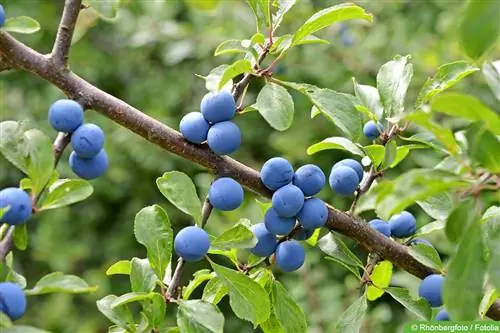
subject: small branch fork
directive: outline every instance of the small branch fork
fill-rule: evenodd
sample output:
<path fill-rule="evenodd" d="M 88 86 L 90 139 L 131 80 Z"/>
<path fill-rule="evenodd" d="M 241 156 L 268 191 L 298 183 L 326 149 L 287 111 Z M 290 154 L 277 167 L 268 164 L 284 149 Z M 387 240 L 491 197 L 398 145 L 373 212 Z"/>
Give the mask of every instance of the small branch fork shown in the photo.
<path fill-rule="evenodd" d="M 198 145 L 188 143 L 181 134 L 123 101 L 108 94 L 78 76 L 65 66 L 60 66 L 52 60 L 50 55 L 44 55 L 39 53 L 18 41 L 5 31 L 0 31 L 0 71 L 9 68 L 26 70 L 46 80 L 63 91 L 68 97 L 79 101 L 84 108 L 95 110 L 118 124 L 127 128 L 138 135 L 170 152 L 200 165 L 217 174 L 233 178 L 246 188 L 265 197 L 271 197 L 271 193 L 261 182 L 257 171 L 227 156 L 217 156 L 210 150 L 206 144 Z M 371 228 L 364 222 L 349 214 L 328 205 L 328 217 L 326 228 L 336 231 L 354 240 L 365 250 L 370 253 L 376 252 L 397 266 L 420 278 L 424 278 L 430 274 L 437 273 L 435 270 L 421 263 L 410 255 L 406 246 L 392 241 Z M 234 96 L 240 97 L 251 80 L 251 75 L 246 74 L 241 81 L 236 84 L 233 92 Z M 486 314 L 491 318 L 500 321 L 500 300 L 496 300 Z M 57 46 L 52 56 L 67 59 L 67 48 Z M 64 32 L 58 34 L 62 40 L 68 41 L 67 35 L 73 25 L 65 24 Z M 267 54 L 266 46 L 259 59 L 263 60 Z M 66 5 L 80 2 L 68 0 Z M 68 9 L 68 17 L 78 17 L 74 13 L 70 15 Z M 59 41 L 56 45 L 69 45 Z"/>

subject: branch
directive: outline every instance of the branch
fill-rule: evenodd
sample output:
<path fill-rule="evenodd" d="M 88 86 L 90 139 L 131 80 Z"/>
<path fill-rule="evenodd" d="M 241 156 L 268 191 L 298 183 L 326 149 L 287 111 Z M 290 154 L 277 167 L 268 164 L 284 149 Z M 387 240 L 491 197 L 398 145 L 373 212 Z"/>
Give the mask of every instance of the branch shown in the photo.
<path fill-rule="evenodd" d="M 259 172 L 227 156 L 218 156 L 211 152 L 206 144 L 200 145 L 191 144 L 184 140 L 181 134 L 158 121 L 141 112 L 137 109 L 97 88 L 70 71 L 63 71 L 51 63 L 46 57 L 17 41 L 6 32 L 0 31 L 0 50 L 16 68 L 27 70 L 41 77 L 59 88 L 71 98 L 79 100 L 85 108 L 92 109 L 157 145 L 172 153 L 194 162 L 210 170 L 218 175 L 231 177 L 250 190 L 265 197 L 270 198 L 272 193 L 260 182 Z M 364 249 L 369 252 L 376 252 L 399 267 L 420 278 L 425 278 L 428 274 L 438 273 L 433 269 L 424 265 L 413 258 L 409 253 L 407 247 L 389 239 L 370 227 L 365 223 L 333 207 L 328 205 L 329 214 L 326 227 L 354 239 Z M 492 319 L 500 320 L 500 301 L 496 301 L 487 313 Z M 240 82 L 235 89 L 236 97 L 239 90 Z"/>
<path fill-rule="evenodd" d="M 66 0 L 61 20 L 58 29 L 57 34 L 52 51 L 51 56 L 52 61 L 58 66 L 62 67 L 67 65 L 69 52 L 76 22 L 81 6 L 81 0 Z"/>
<path fill-rule="evenodd" d="M 14 230 L 15 226 L 9 226 L 8 230 L 5 236 L 0 242 L 0 262 L 4 261 L 4 260 L 6 256 L 10 250 L 13 240 Z"/>

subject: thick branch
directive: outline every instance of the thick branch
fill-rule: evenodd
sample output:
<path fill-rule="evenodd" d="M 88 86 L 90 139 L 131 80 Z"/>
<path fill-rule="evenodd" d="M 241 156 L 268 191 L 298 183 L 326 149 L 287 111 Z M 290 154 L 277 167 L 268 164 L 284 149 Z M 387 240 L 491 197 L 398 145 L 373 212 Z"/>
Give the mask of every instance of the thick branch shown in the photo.
<path fill-rule="evenodd" d="M 71 44 L 73 34 L 76 22 L 81 6 L 81 0 L 66 0 L 64 8 L 62 17 L 59 25 L 57 34 L 52 51 L 51 56 L 52 59 L 57 66 L 63 66 L 67 65 L 68 60 L 68 56 Z"/>
<path fill-rule="evenodd" d="M 87 108 L 93 109 L 153 143 L 172 153 L 183 157 L 209 169 L 218 175 L 231 177 L 250 190 L 265 197 L 270 197 L 271 193 L 261 182 L 257 171 L 227 156 L 215 156 L 206 145 L 195 145 L 184 140 L 181 134 L 124 102 L 112 96 L 97 88 L 70 71 L 62 71 L 49 62 L 46 57 L 27 47 L 4 32 L 0 32 L 0 50 L 18 68 L 32 72 L 50 82 L 62 90 L 68 96 L 79 101 Z M 376 252 L 399 267 L 420 278 L 436 272 L 431 268 L 424 265 L 414 259 L 408 252 L 407 247 L 391 240 L 371 228 L 365 223 L 328 205 L 329 212 L 327 228 L 337 231 L 353 239 L 363 248 L 369 252 Z M 487 314 L 493 319 L 500 320 L 500 304 L 498 300 L 490 309 Z"/>

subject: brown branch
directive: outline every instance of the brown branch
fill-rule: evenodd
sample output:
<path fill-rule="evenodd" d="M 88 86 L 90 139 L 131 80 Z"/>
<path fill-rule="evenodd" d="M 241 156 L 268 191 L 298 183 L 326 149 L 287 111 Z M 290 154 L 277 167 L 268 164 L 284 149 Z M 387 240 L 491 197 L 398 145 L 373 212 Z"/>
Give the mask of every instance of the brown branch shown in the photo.
<path fill-rule="evenodd" d="M 375 267 L 379 262 L 383 260 L 382 256 L 381 256 L 377 253 L 371 253 L 368 258 L 367 264 L 366 264 L 363 276 L 362 277 L 361 281 L 362 285 L 371 284 L 371 279 L 370 275 L 372 274 Z"/>
<path fill-rule="evenodd" d="M 0 31 L 0 50 L 13 64 L 17 68 L 29 71 L 43 78 L 56 86 L 72 98 L 80 101 L 85 108 L 93 109 L 151 142 L 174 154 L 178 155 L 205 167 L 218 175 L 231 177 L 250 190 L 263 196 L 270 197 L 271 193 L 261 182 L 257 171 L 227 156 L 218 156 L 212 153 L 206 145 L 195 145 L 184 140 L 181 134 L 158 121 L 141 112 L 137 109 L 97 88 L 70 71 L 62 71 L 56 67 L 44 56 L 12 38 L 8 33 Z M 399 267 L 420 278 L 436 272 L 435 270 L 415 260 L 409 253 L 407 247 L 391 240 L 371 228 L 365 223 L 328 205 L 329 213 L 327 227 L 353 239 L 368 252 L 376 252 Z M 500 320 L 500 301 L 496 301 L 487 313 L 492 319 Z M 234 92 L 238 97 L 238 91 L 243 91 L 244 85 L 237 84 Z"/>
<path fill-rule="evenodd" d="M 8 230 L 5 236 L 0 242 L 0 262 L 4 261 L 4 260 L 6 256 L 10 250 L 13 240 L 15 226 L 9 226 Z"/>
<path fill-rule="evenodd" d="M 182 258 L 179 258 L 173 275 L 169 286 L 168 287 L 166 294 L 166 299 L 169 301 L 173 299 L 177 299 L 179 295 L 179 291 L 181 282 L 182 275 L 186 261 Z"/>
<path fill-rule="evenodd" d="M 77 18 L 81 8 L 81 0 L 66 0 L 61 20 L 59 24 L 56 38 L 52 49 L 51 58 L 54 63 L 57 67 L 62 67 L 67 65 L 69 51 Z"/>

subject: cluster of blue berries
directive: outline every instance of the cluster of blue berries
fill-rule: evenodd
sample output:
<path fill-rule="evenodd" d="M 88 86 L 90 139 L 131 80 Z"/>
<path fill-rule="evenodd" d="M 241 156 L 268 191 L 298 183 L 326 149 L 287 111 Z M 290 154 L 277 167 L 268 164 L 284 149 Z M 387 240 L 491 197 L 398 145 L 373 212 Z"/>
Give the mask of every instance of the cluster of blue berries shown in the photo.
<path fill-rule="evenodd" d="M 207 141 L 208 145 L 213 152 L 218 155 L 227 155 L 236 151 L 239 147 L 241 143 L 241 133 L 238 126 L 230 120 L 234 117 L 236 110 L 236 104 L 232 95 L 228 91 L 212 92 L 206 94 L 203 98 L 200 105 L 200 112 L 193 112 L 189 113 L 182 118 L 179 127 L 181 133 L 187 141 L 197 144 Z"/>
<path fill-rule="evenodd" d="M 27 303 L 25 294 L 21 288 L 16 284 L 9 282 L 2 282 L 0 285 L 0 312 L 2 312 L 6 315 L 12 320 L 16 320 L 22 317 L 26 311 Z"/>
<path fill-rule="evenodd" d="M 104 133 L 100 127 L 94 124 L 89 123 L 83 124 L 84 116 L 84 111 L 81 105 L 73 100 L 65 99 L 61 99 L 52 104 L 49 110 L 48 116 L 51 126 L 58 131 L 62 132 L 71 133 L 71 143 L 73 150 L 69 158 L 69 164 L 73 172 L 80 177 L 84 179 L 94 179 L 104 174 L 108 168 L 108 158 L 104 148 Z"/>
<path fill-rule="evenodd" d="M 329 178 L 329 182 L 332 189 L 334 191 L 338 194 L 345 196 L 353 194 L 355 192 L 363 178 L 364 171 L 362 165 L 358 161 L 351 159 L 344 159 L 337 163 L 332 167 L 331 172 Z"/>
<path fill-rule="evenodd" d="M 442 294 L 443 286 L 445 281 L 445 277 L 441 275 L 437 274 L 432 274 L 423 279 L 419 287 L 419 296 L 425 299 L 429 302 L 432 307 L 440 307 L 443 303 L 442 298 Z M 438 312 L 434 320 L 443 321 L 449 321 L 450 319 L 448 312 L 444 308 Z"/>
<path fill-rule="evenodd" d="M 324 226 L 328 217 L 328 210 L 326 204 L 320 199 L 312 197 L 324 187 L 326 181 L 325 176 L 321 169 L 315 165 L 310 164 L 302 166 L 295 173 L 292 166 L 285 158 L 275 157 L 264 163 L 260 176 L 262 182 L 266 187 L 274 192 L 272 198 L 272 205 L 267 211 L 264 218 L 264 222 L 252 226 L 252 230 L 258 241 L 256 245 L 251 251 L 256 256 L 267 257 L 275 253 L 275 260 L 278 267 L 283 271 L 288 272 L 295 271 L 303 265 L 305 258 L 305 250 L 297 240 L 303 240 L 310 238 L 315 229 Z M 294 228 L 297 220 L 301 228 L 293 236 L 296 240 L 286 240 L 280 241 L 277 236 L 290 234 Z"/>
<path fill-rule="evenodd" d="M 3 27 L 5 22 L 5 14 L 3 6 L 0 3 L 0 27 Z"/>

